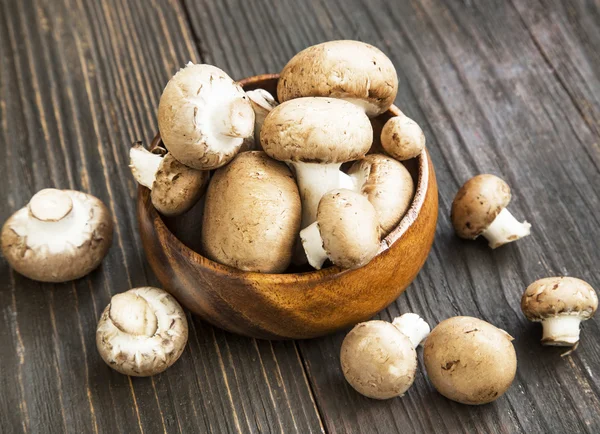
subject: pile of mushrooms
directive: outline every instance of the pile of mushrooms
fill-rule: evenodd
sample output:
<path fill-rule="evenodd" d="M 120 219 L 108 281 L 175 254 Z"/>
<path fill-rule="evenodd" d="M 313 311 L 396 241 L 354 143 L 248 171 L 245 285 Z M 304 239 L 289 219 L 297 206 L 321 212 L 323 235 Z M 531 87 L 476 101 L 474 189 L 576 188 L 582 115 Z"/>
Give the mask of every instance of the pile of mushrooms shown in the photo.
<path fill-rule="evenodd" d="M 185 213 L 203 197 L 204 203 L 201 234 L 202 254 L 214 261 L 246 271 L 269 273 L 285 273 L 292 262 L 298 265 L 308 262 L 316 270 L 329 263 L 345 268 L 361 268 L 380 252 L 382 239 L 397 226 L 409 207 L 414 194 L 413 178 L 401 161 L 417 157 L 424 150 L 425 138 L 418 125 L 404 115 L 378 119 L 383 126 L 380 139 L 386 154 L 370 153 L 374 142 L 372 120 L 388 111 L 397 94 L 398 78 L 391 60 L 375 47 L 358 41 L 332 41 L 307 48 L 292 58 L 281 72 L 277 88 L 277 98 L 264 89 L 244 90 L 222 70 L 210 65 L 189 63 L 172 77 L 161 96 L 158 112 L 158 121 L 163 147 L 147 150 L 138 142 L 130 149 L 130 168 L 138 183 L 151 190 L 152 205 L 164 216 L 176 216 Z M 343 164 L 350 169 L 346 172 L 341 170 Z"/>

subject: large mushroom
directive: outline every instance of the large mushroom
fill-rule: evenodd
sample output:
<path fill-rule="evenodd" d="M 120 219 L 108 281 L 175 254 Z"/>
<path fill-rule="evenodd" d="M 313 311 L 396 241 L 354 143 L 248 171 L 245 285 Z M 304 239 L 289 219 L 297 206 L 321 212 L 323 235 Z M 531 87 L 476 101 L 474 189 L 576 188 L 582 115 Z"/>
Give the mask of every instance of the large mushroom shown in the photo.
<path fill-rule="evenodd" d="M 390 59 L 376 47 L 362 42 L 349 40 L 339 40 L 326 42 L 306 48 L 294 56 L 283 69 L 278 82 L 277 93 L 280 103 L 296 98 L 305 97 L 330 97 L 347 100 L 357 105 L 370 117 L 374 117 L 385 112 L 394 102 L 398 89 L 398 79 L 396 71 Z"/>
<path fill-rule="evenodd" d="M 413 313 L 408 313 L 397 318 L 391 323 L 378 320 L 374 320 L 358 324 L 348 333 L 342 344 L 340 356 L 342 370 L 346 379 L 355 390 L 368 397 L 381 400 L 401 396 L 410 388 L 415 379 L 417 364 L 417 355 L 415 349 L 428 334 L 430 329 L 427 323 L 417 315 Z"/>
<path fill-rule="evenodd" d="M 200 170 L 214 169 L 226 164 L 238 153 L 245 138 L 253 136 L 255 118 L 254 111 L 249 99 L 239 84 L 235 82 L 223 71 L 215 66 L 203 64 L 194 64 L 190 62 L 172 77 L 165 88 L 161 97 L 158 110 L 158 123 L 161 136 L 166 147 L 178 161 L 190 167 Z"/>
<path fill-rule="evenodd" d="M 14 213 L 6 222 L 2 228 L 1 241 L 2 252 L 12 268 L 21 274 L 32 279 L 44 282 L 65 282 L 83 277 L 99 266 L 105 256 L 112 242 L 113 224 L 109 211 L 99 199 L 89 194 L 71 190 L 44 189 L 34 195 L 27 206 Z"/>
<path fill-rule="evenodd" d="M 450 399 L 461 403 L 475 405 L 489 403 L 499 398 L 510 386 L 516 374 L 517 362 L 515 350 L 511 342 L 513 338 L 506 332 L 480 319 L 470 317 L 460 316 L 447 319 L 439 323 L 431 332 L 425 341 L 423 357 L 429 379 L 438 392 Z"/>
<path fill-rule="evenodd" d="M 409 172 L 403 164 L 389 157 L 379 154 L 369 154 L 352 165 L 348 172 L 354 190 L 366 196 L 377 212 L 378 220 L 382 230 L 382 236 L 385 236 L 396 227 L 410 206 L 414 193 L 414 182 Z"/>
<path fill-rule="evenodd" d="M 266 273 L 281 273 L 289 266 L 300 225 L 301 204 L 298 189 L 290 170 L 283 164 L 268 157 L 264 152 L 252 151 L 239 154 L 231 163 L 215 172 L 208 188 L 202 228 L 202 241 L 205 254 L 211 259 L 223 264 L 247 271 L 256 271 Z"/>
<path fill-rule="evenodd" d="M 597 310 L 598 304 L 598 296 L 592 287 L 584 281 L 573 277 L 550 277 L 537 280 L 529 285 L 523 295 L 521 302 L 521 309 L 529 321 L 541 322 L 543 330 L 542 344 L 554 346 L 574 346 L 579 342 L 580 328 L 580 323 L 591 318 Z"/>
<path fill-rule="evenodd" d="M 334 264 L 344 268 L 352 269 L 364 266 L 376 256 L 380 246 L 380 229 L 376 211 L 366 197 L 359 193 L 344 189 L 337 189 L 329 192 L 322 197 L 318 207 L 317 220 L 300 232 L 300 239 L 310 265 L 317 269 L 321 269 L 324 263 L 328 258 Z"/>
<path fill-rule="evenodd" d="M 389 119 L 385 124 L 381 132 L 381 144 L 384 150 L 395 159 L 401 161 L 407 160 L 418 156 L 425 147 L 425 136 L 419 125 L 413 120 L 402 113 L 398 116 L 395 116 Z"/>
<path fill-rule="evenodd" d="M 357 106 L 342 100 L 330 98 L 299 98 L 280 104 L 267 115 L 261 130 L 261 144 L 264 151 L 271 157 L 288 163 L 294 168 L 302 201 L 302 229 L 315 222 L 318 204 L 323 194 L 340 187 L 340 167 L 342 163 L 362 158 L 370 148 L 373 137 L 371 123 L 367 117 Z"/>
<path fill-rule="evenodd" d="M 511 190 L 507 183 L 494 175 L 482 174 L 469 179 L 458 191 L 452 205 L 451 218 L 455 231 L 459 237 L 467 239 L 475 239 L 482 234 L 488 240 L 489 246 L 493 249 L 514 241 L 529 235 L 531 226 L 528 222 L 519 222 L 506 208 L 511 199 Z"/>
<path fill-rule="evenodd" d="M 97 348 L 102 358 L 110 367 L 123 374 L 133 376 L 150 376 L 162 372 L 175 363 L 183 352 L 188 338 L 188 326 L 185 314 L 178 302 L 168 293 L 162 289 L 151 287 L 140 287 L 113 296 L 110 303 L 105 309 L 100 318 L 96 333 Z"/>
<path fill-rule="evenodd" d="M 130 168 L 137 182 L 151 190 L 151 200 L 155 208 L 162 214 L 166 216 L 176 216 L 185 213 L 202 197 L 208 184 L 210 172 L 193 169 L 181 163 L 173 157 L 171 153 L 167 153 L 164 157 L 146 150 L 141 143 L 137 142 L 130 150 Z"/>

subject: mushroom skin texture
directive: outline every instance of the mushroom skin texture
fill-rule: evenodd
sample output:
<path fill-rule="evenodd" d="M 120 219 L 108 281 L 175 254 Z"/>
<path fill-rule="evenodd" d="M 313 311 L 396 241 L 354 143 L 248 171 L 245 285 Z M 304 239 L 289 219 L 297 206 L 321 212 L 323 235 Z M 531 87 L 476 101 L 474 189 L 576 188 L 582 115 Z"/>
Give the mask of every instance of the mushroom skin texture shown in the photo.
<path fill-rule="evenodd" d="M 235 82 L 223 71 L 215 66 L 203 64 L 194 64 L 190 62 L 172 77 L 165 88 L 161 97 L 158 110 L 158 123 L 161 137 L 166 147 L 178 161 L 194 169 L 207 170 L 218 168 L 228 163 L 239 151 L 244 139 L 253 136 L 255 117 L 251 102 L 239 84 Z"/>
<path fill-rule="evenodd" d="M 402 161 L 417 157 L 425 147 L 426 142 L 424 133 L 420 127 L 416 122 L 402 113 L 401 115 L 390 118 L 385 124 L 381 132 L 381 144 L 385 152 L 397 160 Z"/>
<path fill-rule="evenodd" d="M 348 333 L 343 342 L 340 353 L 340 360 L 343 374 L 350 385 L 358 392 L 370 398 L 382 400 L 404 395 L 414 382 L 417 366 L 417 355 L 415 349 L 421 339 L 425 337 L 429 331 L 429 327 L 417 314 L 407 314 L 395 319 L 393 323 L 378 320 L 374 320 L 358 324 Z"/>
<path fill-rule="evenodd" d="M 300 239 L 310 265 L 317 269 L 321 269 L 324 263 L 328 258 L 334 264 L 343 268 L 351 269 L 363 267 L 374 258 L 380 249 L 380 228 L 375 209 L 364 195 L 350 190 L 342 189 L 335 189 L 324 195 L 319 204 L 317 216 L 317 221 L 300 232 Z"/>
<path fill-rule="evenodd" d="M 96 333 L 96 342 L 99 353 L 108 366 L 125 375 L 143 377 L 161 373 L 176 362 L 185 348 L 188 337 L 188 325 L 185 313 L 175 298 L 162 289 L 151 287 L 139 287 L 113 296 L 110 303 L 103 312 L 99 321 Z"/>
<path fill-rule="evenodd" d="M 349 170 L 348 174 L 352 182 L 354 190 L 364 195 L 375 208 L 382 231 L 382 236 L 389 234 L 398 224 L 409 208 L 413 198 L 415 189 L 413 180 L 409 172 L 403 164 L 389 157 L 379 154 L 369 154 L 362 159 L 354 163 Z"/>
<path fill-rule="evenodd" d="M 370 117 L 375 117 L 385 112 L 394 102 L 398 89 L 398 79 L 396 71 L 390 59 L 376 47 L 362 42 L 349 40 L 337 40 L 314 45 L 299 52 L 288 62 L 281 72 L 277 88 L 278 100 L 282 103 L 292 99 L 304 97 L 329 97 L 347 100 L 357 105 Z"/>
<path fill-rule="evenodd" d="M 438 392 L 449 399 L 463 404 L 476 405 L 489 403 L 503 395 L 510 386 L 516 374 L 517 362 L 515 350 L 511 342 L 513 338 L 506 332 L 480 319 L 462 316 L 442 320 L 431 332 L 424 343 L 423 359 L 429 379 Z"/>
<path fill-rule="evenodd" d="M 511 190 L 507 183 L 494 175 L 486 174 L 481 174 L 470 179 L 458 190 L 452 205 L 451 218 L 455 231 L 459 237 L 467 239 L 475 239 L 482 234 L 488 241 L 489 247 L 493 249 L 514 241 L 529 235 L 531 226 L 528 222 L 518 222 L 506 207 L 511 199 Z"/>
<path fill-rule="evenodd" d="M 1 236 L 2 253 L 15 271 L 33 280 L 58 283 L 77 279 L 86 275 L 98 267 L 107 253 L 112 242 L 113 232 L 112 218 L 107 208 L 98 198 L 88 194 L 71 190 L 43 189 L 34 195 L 27 206 L 17 211 L 7 220 L 2 229 Z"/>
<path fill-rule="evenodd" d="M 210 172 L 193 169 L 181 163 L 168 153 L 163 156 L 150 152 L 143 147 L 141 143 L 137 141 L 130 150 L 130 168 L 137 182 L 151 190 L 151 200 L 154 207 L 162 214 L 166 216 L 177 216 L 183 214 L 193 207 L 203 195 L 206 190 L 210 176 Z"/>
<path fill-rule="evenodd" d="M 543 331 L 542 344 L 552 346 L 573 346 L 579 342 L 580 328 L 580 323 L 591 318 L 597 310 L 598 304 L 598 298 L 594 289 L 585 281 L 571 277 L 550 277 L 538 280 L 529 285 L 523 295 L 521 302 L 521 308 L 528 320 L 542 323 Z"/>
<path fill-rule="evenodd" d="M 231 163 L 215 172 L 208 188 L 202 228 L 202 242 L 205 254 L 214 261 L 246 271 L 253 271 L 265 273 L 281 273 L 288 267 L 300 226 L 301 204 L 297 186 L 291 173 L 286 165 L 270 158 L 262 151 L 251 151 L 239 154 Z"/>
<path fill-rule="evenodd" d="M 299 98 L 282 103 L 271 111 L 266 117 L 261 130 L 261 144 L 264 151 L 271 157 L 277 160 L 286 162 L 292 166 L 295 173 L 302 201 L 302 229 L 315 221 L 319 202 L 325 193 L 340 187 L 340 167 L 342 163 L 362 158 L 370 148 L 373 138 L 372 126 L 368 118 L 360 108 L 346 101 L 330 98 Z"/>

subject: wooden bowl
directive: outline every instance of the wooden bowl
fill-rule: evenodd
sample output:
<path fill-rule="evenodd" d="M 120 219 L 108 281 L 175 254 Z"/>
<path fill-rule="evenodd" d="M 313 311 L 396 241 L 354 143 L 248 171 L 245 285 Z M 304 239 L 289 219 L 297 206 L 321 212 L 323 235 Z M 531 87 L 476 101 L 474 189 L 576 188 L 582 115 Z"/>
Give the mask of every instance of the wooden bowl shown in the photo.
<path fill-rule="evenodd" d="M 425 149 L 421 155 L 406 164 L 416 181 L 416 192 L 411 207 L 400 223 L 381 243 L 380 253 L 367 266 L 354 270 L 344 270 L 334 266 L 317 271 L 282 274 L 265 274 L 243 271 L 211 261 L 190 248 L 174 235 L 183 227 L 187 244 L 192 245 L 200 239 L 199 225 L 200 217 L 193 214 L 167 220 L 160 216 L 151 203 L 149 189 L 139 186 L 137 208 L 142 242 L 150 265 L 165 289 L 175 296 L 181 304 L 213 325 L 238 334 L 265 339 L 311 338 L 331 333 L 368 319 L 394 301 L 414 279 L 426 260 L 434 238 L 438 209 L 438 194 L 434 170 L 428 153 Z M 271 74 L 247 78 L 241 81 L 245 89 L 264 88 L 275 94 L 278 75 Z M 386 116 L 398 115 L 399 110 L 393 105 Z M 153 142 L 153 147 L 161 143 L 158 135 Z"/>

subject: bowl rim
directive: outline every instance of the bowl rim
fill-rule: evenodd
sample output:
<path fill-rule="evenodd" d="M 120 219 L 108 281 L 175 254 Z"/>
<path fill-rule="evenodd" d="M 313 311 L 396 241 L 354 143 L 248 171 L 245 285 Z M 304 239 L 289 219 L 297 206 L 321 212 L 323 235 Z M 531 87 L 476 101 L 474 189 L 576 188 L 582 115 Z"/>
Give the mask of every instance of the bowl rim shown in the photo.
<path fill-rule="evenodd" d="M 256 280 L 267 278 L 280 283 L 287 283 L 319 281 L 334 279 L 342 275 L 356 270 L 344 269 L 334 265 L 320 270 L 309 271 L 298 273 L 264 273 L 242 270 L 216 262 L 191 249 L 175 236 L 167 226 L 157 210 L 151 205 L 146 207 L 150 213 L 150 217 L 157 229 L 161 230 L 166 236 L 170 244 L 182 250 L 193 260 L 206 266 L 216 272 L 247 279 Z M 430 158 L 426 146 L 416 158 L 418 162 L 417 186 L 409 208 L 397 226 L 381 241 L 379 250 L 375 258 L 389 250 L 393 244 L 399 240 L 415 222 L 423 206 L 430 181 L 429 160 Z M 237 82 L 244 88 L 250 85 L 256 85 L 267 80 L 279 79 L 279 74 L 263 74 L 245 78 Z M 138 200 L 145 201 L 150 192 L 149 188 L 139 185 L 138 190 L 139 195 Z M 150 150 L 153 149 L 162 142 L 159 131 L 151 142 Z M 387 111 L 393 116 L 398 116 L 403 113 L 393 104 Z"/>

